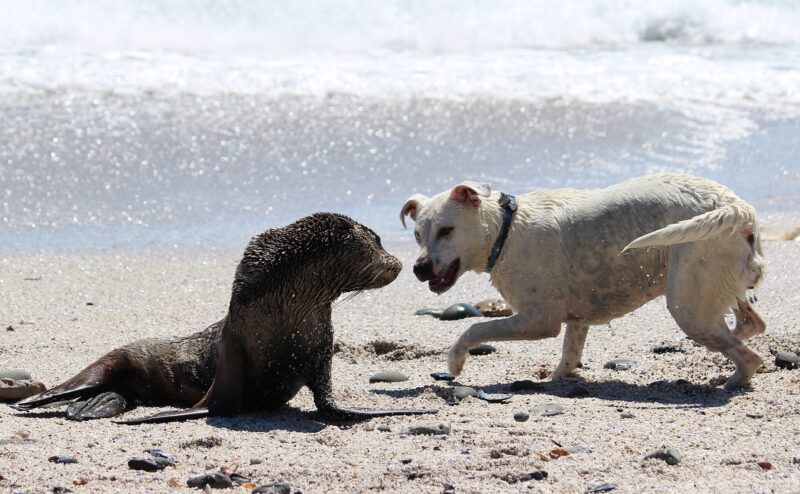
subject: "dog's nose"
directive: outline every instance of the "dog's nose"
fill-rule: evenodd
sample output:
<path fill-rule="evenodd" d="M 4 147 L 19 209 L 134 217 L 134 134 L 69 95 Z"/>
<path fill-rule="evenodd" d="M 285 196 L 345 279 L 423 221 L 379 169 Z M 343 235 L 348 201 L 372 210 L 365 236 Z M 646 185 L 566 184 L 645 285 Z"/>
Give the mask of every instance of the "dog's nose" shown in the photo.
<path fill-rule="evenodd" d="M 413 271 L 418 280 L 423 281 L 427 281 L 435 277 L 433 271 L 433 264 L 431 259 L 425 258 L 427 259 L 419 260 L 413 265 Z"/>

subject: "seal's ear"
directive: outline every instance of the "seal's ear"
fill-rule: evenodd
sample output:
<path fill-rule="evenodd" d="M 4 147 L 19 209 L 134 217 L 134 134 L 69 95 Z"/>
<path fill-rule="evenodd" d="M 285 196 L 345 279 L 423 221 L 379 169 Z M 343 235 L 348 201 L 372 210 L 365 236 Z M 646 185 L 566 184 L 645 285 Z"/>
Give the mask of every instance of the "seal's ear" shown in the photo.
<path fill-rule="evenodd" d="M 429 201 L 429 197 L 418 193 L 411 196 L 402 207 L 400 214 L 401 222 L 405 230 L 406 227 L 405 218 L 406 214 L 410 216 L 412 220 L 416 221 L 418 211 Z"/>
<path fill-rule="evenodd" d="M 465 181 L 451 189 L 450 199 L 463 204 L 477 207 L 481 201 L 480 197 L 489 197 L 491 192 L 491 188 L 489 184 L 470 181 Z"/>

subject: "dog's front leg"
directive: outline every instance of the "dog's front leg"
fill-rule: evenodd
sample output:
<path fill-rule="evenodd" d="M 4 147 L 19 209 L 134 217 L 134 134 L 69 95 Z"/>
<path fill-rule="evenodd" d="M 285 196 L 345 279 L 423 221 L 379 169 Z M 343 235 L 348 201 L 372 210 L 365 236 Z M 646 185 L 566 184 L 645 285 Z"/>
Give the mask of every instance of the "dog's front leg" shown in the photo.
<path fill-rule="evenodd" d="M 488 341 L 534 340 L 557 336 L 561 328 L 561 321 L 554 317 L 544 317 L 530 318 L 520 313 L 507 318 L 473 324 L 469 329 L 462 334 L 449 350 L 448 359 L 449 372 L 456 377 L 462 372 L 468 350 L 477 347 L 482 343 Z"/>

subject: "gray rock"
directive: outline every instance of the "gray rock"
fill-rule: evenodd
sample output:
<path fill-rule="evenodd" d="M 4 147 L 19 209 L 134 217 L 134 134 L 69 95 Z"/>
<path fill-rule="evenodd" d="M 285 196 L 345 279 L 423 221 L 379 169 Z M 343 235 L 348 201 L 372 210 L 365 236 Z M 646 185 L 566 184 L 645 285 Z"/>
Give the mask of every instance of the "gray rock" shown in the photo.
<path fill-rule="evenodd" d="M 486 344 L 482 344 L 477 347 L 469 350 L 468 353 L 475 356 L 486 355 L 493 353 L 497 351 L 496 347 Z"/>
<path fill-rule="evenodd" d="M 564 450 L 565 451 L 571 455 L 582 453 L 589 453 L 592 451 L 590 448 L 578 445 L 570 445 L 563 448 Z"/>
<path fill-rule="evenodd" d="M 169 466 L 174 466 L 174 462 L 170 462 L 166 459 L 157 457 L 151 458 L 134 457 L 129 460 L 127 464 L 130 469 L 150 472 L 154 472 L 162 470 Z"/>
<path fill-rule="evenodd" d="M 205 474 L 193 477 L 186 481 L 187 486 L 202 489 L 207 485 L 214 489 L 221 489 L 233 487 L 233 482 L 230 477 L 220 472 L 215 472 L 210 474 Z"/>
<path fill-rule="evenodd" d="M 558 415 L 563 413 L 563 407 L 556 403 L 543 403 L 535 405 L 531 408 L 531 412 L 543 416 L 553 416 Z"/>
<path fill-rule="evenodd" d="M 543 470 L 538 470 L 530 473 L 524 474 L 519 477 L 519 480 L 525 482 L 523 481 L 535 480 L 540 481 L 548 478 L 548 473 Z"/>
<path fill-rule="evenodd" d="M 256 465 L 264 463 L 262 462 L 264 461 L 258 458 L 251 458 L 249 461 L 250 465 Z"/>
<path fill-rule="evenodd" d="M 391 427 L 388 425 L 383 424 L 377 426 L 377 430 L 383 432 L 391 432 Z"/>
<path fill-rule="evenodd" d="M 430 315 L 436 318 L 441 318 L 443 312 L 441 309 L 423 308 L 423 309 L 416 310 L 415 315 Z"/>
<path fill-rule="evenodd" d="M 254 494 L 290 494 L 291 490 L 290 484 L 282 482 L 273 482 L 275 483 L 266 484 L 258 487 L 251 492 Z"/>
<path fill-rule="evenodd" d="M 410 426 L 406 429 L 406 433 L 414 435 L 446 435 L 450 434 L 451 428 L 450 424 L 445 422 L 423 422 L 425 423 L 420 423 Z"/>
<path fill-rule="evenodd" d="M 776 355 L 775 363 L 777 367 L 785 369 L 796 369 L 800 368 L 800 357 L 795 353 L 787 351 L 779 351 Z"/>
<path fill-rule="evenodd" d="M 682 460 L 682 456 L 678 450 L 673 448 L 662 448 L 650 453 L 644 457 L 645 460 L 650 459 L 656 459 L 661 460 L 665 462 L 670 465 L 677 465 Z"/>
<path fill-rule="evenodd" d="M 492 403 L 502 403 L 506 402 L 511 399 L 513 395 L 509 394 L 491 394 L 487 393 L 482 390 L 477 390 L 477 398 Z"/>
<path fill-rule="evenodd" d="M 471 304 L 465 303 L 457 303 L 445 309 L 442 313 L 440 317 L 441 320 L 457 320 L 470 317 L 482 317 L 483 313 L 478 308 Z"/>
<path fill-rule="evenodd" d="M 529 413 L 525 412 L 516 412 L 513 417 L 515 421 L 520 422 L 524 422 L 528 420 L 530 416 Z"/>
<path fill-rule="evenodd" d="M 606 482 L 595 486 L 590 487 L 586 490 L 587 494 L 592 494 L 612 491 L 617 488 L 616 484 Z"/>
<path fill-rule="evenodd" d="M 468 397 L 477 397 L 477 390 L 471 387 L 463 386 L 457 386 L 452 388 L 453 392 L 453 396 L 460 401 Z"/>
<path fill-rule="evenodd" d="M 48 457 L 48 461 L 51 462 L 61 464 L 71 464 L 78 463 L 78 461 L 75 457 L 64 455 L 58 455 L 54 456 Z"/>
<path fill-rule="evenodd" d="M 605 369 L 609 369 L 617 371 L 630 370 L 634 366 L 634 362 L 630 360 L 624 359 L 618 359 L 607 362 L 604 366 Z"/>
<path fill-rule="evenodd" d="M 448 372 L 434 372 L 429 375 L 435 380 L 440 381 L 452 381 L 456 378 Z"/>
<path fill-rule="evenodd" d="M 19 369 L 11 369 L 7 370 L 0 370 L 0 379 L 26 380 L 32 380 L 31 374 L 27 371 Z"/>
<path fill-rule="evenodd" d="M 398 371 L 383 371 L 373 374 L 369 379 L 369 383 L 390 382 L 400 382 L 407 381 L 408 377 L 402 373 Z"/>

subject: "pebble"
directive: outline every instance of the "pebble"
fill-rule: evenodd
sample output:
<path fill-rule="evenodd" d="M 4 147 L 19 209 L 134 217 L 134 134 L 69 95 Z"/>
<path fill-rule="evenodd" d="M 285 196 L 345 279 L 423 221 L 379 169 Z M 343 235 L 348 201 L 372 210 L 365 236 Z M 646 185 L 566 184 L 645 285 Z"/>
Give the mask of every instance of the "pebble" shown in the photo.
<path fill-rule="evenodd" d="M 539 382 L 535 382 L 531 380 L 519 380 L 511 383 L 510 387 L 511 391 L 537 391 L 543 389 L 544 385 Z"/>
<path fill-rule="evenodd" d="M 378 424 L 377 430 L 381 432 L 391 432 L 391 427 L 387 425 L 383 424 L 379 425 Z"/>
<path fill-rule="evenodd" d="M 768 461 L 761 461 L 757 462 L 757 465 L 764 470 L 771 470 L 773 469 L 773 465 Z"/>
<path fill-rule="evenodd" d="M 538 470 L 530 473 L 524 474 L 518 478 L 521 481 L 535 480 L 539 481 L 548 478 L 548 473 L 543 470 Z"/>
<path fill-rule="evenodd" d="M 75 457 L 64 455 L 57 455 L 55 456 L 48 457 L 48 461 L 51 462 L 61 464 L 74 464 L 79 462 Z"/>
<path fill-rule="evenodd" d="M 440 381 L 451 381 L 455 379 L 453 375 L 448 372 L 434 372 L 429 375 L 435 380 Z"/>
<path fill-rule="evenodd" d="M 256 458 L 251 458 L 249 461 L 250 465 L 258 465 L 263 463 L 264 462 L 260 459 Z"/>
<path fill-rule="evenodd" d="M 528 420 L 530 416 L 529 413 L 525 412 L 516 412 L 513 417 L 515 421 L 520 422 L 524 422 Z"/>
<path fill-rule="evenodd" d="M 661 460 L 665 462 L 669 465 L 677 465 L 683 459 L 680 453 L 677 449 L 671 448 L 663 448 L 650 453 L 643 458 L 646 459 L 656 459 Z"/>
<path fill-rule="evenodd" d="M 576 385 L 568 389 L 566 393 L 566 397 L 573 398 L 587 397 L 591 394 L 588 389 L 580 385 Z"/>
<path fill-rule="evenodd" d="M 450 424 L 445 422 L 426 422 L 424 423 L 420 423 L 410 426 L 406 429 L 406 433 L 414 435 L 446 435 L 450 434 L 451 428 Z"/>
<path fill-rule="evenodd" d="M 148 448 L 143 451 L 148 453 L 152 456 L 156 458 L 160 458 L 165 460 L 173 465 L 176 463 L 176 459 L 171 455 L 160 449 L 156 448 Z"/>
<path fill-rule="evenodd" d="M 477 390 L 477 398 L 490 403 L 502 403 L 506 402 L 512 398 L 513 394 L 491 394 L 487 393 L 482 390 Z"/>
<path fill-rule="evenodd" d="M 617 371 L 630 370 L 634 366 L 634 362 L 630 360 L 624 359 L 618 359 L 607 362 L 604 366 L 605 369 L 609 369 Z"/>
<path fill-rule="evenodd" d="M 616 484 L 610 483 L 605 483 L 595 486 L 587 488 L 587 492 L 592 494 L 597 493 L 608 492 L 613 490 L 617 488 Z"/>
<path fill-rule="evenodd" d="M 544 404 L 539 404 L 532 407 L 531 411 L 542 416 L 553 416 L 558 415 L 563 413 L 563 407 L 556 403 L 542 403 Z"/>
<path fill-rule="evenodd" d="M 499 299 L 486 299 L 474 305 L 481 312 L 484 317 L 507 317 L 512 315 L 513 311 L 510 305 L 505 300 Z"/>
<path fill-rule="evenodd" d="M 467 352 L 471 355 L 477 356 L 482 355 L 487 355 L 493 353 L 497 351 L 496 347 L 486 344 L 481 344 L 477 347 L 471 349 Z"/>
<path fill-rule="evenodd" d="M 0 370 L 0 379 L 26 380 L 31 380 L 32 378 L 31 374 L 27 371 L 18 369 L 11 369 L 9 370 Z"/>
<path fill-rule="evenodd" d="M 205 463 L 204 468 L 206 470 L 211 470 L 216 468 L 217 467 L 215 463 L 209 461 Z"/>
<path fill-rule="evenodd" d="M 779 351 L 776 355 L 775 363 L 777 367 L 785 369 L 796 369 L 800 368 L 800 357 L 795 353 L 787 351 Z"/>
<path fill-rule="evenodd" d="M 186 481 L 186 485 L 190 487 L 203 489 L 207 486 L 216 489 L 228 488 L 233 487 L 233 482 L 230 477 L 220 472 L 213 472 L 215 473 L 201 475 L 190 478 Z"/>
<path fill-rule="evenodd" d="M 370 383 L 391 382 L 400 382 L 407 381 L 408 377 L 402 373 L 398 371 L 381 371 L 370 376 L 369 381 Z"/>
<path fill-rule="evenodd" d="M 660 345 L 652 348 L 652 352 L 656 354 L 675 353 L 686 353 L 683 349 L 677 346 L 673 345 Z"/>
<path fill-rule="evenodd" d="M 258 487 L 251 492 L 254 494 L 290 494 L 291 490 L 290 484 L 282 482 L 273 482 L 275 483 L 266 484 Z"/>
<path fill-rule="evenodd" d="M 441 309 L 423 308 L 423 309 L 416 310 L 415 315 L 430 315 L 436 318 L 440 318 L 443 312 Z"/>
<path fill-rule="evenodd" d="M 456 494 L 455 486 L 451 484 L 447 483 L 443 484 L 442 494 Z"/>
<path fill-rule="evenodd" d="M 148 458 L 134 457 L 129 460 L 127 464 L 130 469 L 150 472 L 154 472 L 162 470 L 169 466 L 173 465 L 175 463 L 160 457 Z"/>
<path fill-rule="evenodd" d="M 453 396 L 460 401 L 468 397 L 477 397 L 477 390 L 471 387 L 465 386 L 457 386 L 452 388 L 453 392 Z"/>
<path fill-rule="evenodd" d="M 571 455 L 581 453 L 591 453 L 591 449 L 583 446 L 577 445 L 572 445 L 565 447 L 564 450 L 565 451 Z"/>

